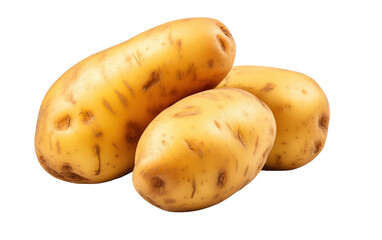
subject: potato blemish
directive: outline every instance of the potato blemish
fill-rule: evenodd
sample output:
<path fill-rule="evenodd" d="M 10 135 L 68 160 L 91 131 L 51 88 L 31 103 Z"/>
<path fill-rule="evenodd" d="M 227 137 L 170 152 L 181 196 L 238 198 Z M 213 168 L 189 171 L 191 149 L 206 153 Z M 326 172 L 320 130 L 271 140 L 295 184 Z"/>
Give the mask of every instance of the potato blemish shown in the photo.
<path fill-rule="evenodd" d="M 193 198 L 196 191 L 196 183 L 194 178 L 193 177 L 192 183 L 192 187 L 191 200 Z"/>
<path fill-rule="evenodd" d="M 227 28 L 228 27 L 226 27 L 220 23 L 216 23 L 216 24 L 220 29 L 227 37 L 232 38 L 232 34 L 230 32 Z"/>
<path fill-rule="evenodd" d="M 186 143 L 189 149 L 200 157 L 202 158 L 203 157 L 203 153 L 201 149 L 193 142 L 190 140 L 188 140 L 184 139 L 184 140 Z"/>
<path fill-rule="evenodd" d="M 85 124 L 89 124 L 94 118 L 94 114 L 92 112 L 88 111 L 81 111 L 79 115 L 80 115 L 81 119 L 81 123 L 82 122 Z"/>
<path fill-rule="evenodd" d="M 151 180 L 151 184 L 155 192 L 159 194 L 163 194 L 164 192 L 164 187 L 165 183 L 162 179 L 157 176 L 154 176 Z"/>
<path fill-rule="evenodd" d="M 111 107 L 110 103 L 108 102 L 104 99 L 103 100 L 103 104 L 109 111 L 115 115 L 116 114 Z"/>
<path fill-rule="evenodd" d="M 213 68 L 214 63 L 213 59 L 212 59 L 208 61 L 208 64 L 209 68 Z"/>
<path fill-rule="evenodd" d="M 225 185 L 227 180 L 226 173 L 224 170 L 222 170 L 218 172 L 217 185 L 218 189 L 219 188 L 225 187 L 223 186 Z"/>
<path fill-rule="evenodd" d="M 321 129 L 326 132 L 328 130 L 329 118 L 326 114 L 323 114 L 319 119 L 318 124 Z"/>
<path fill-rule="evenodd" d="M 313 152 L 313 154 L 318 154 L 320 151 L 322 146 L 322 142 L 320 140 L 316 140 L 318 141 L 315 141 Z"/>
<path fill-rule="evenodd" d="M 146 81 L 142 88 L 145 92 L 146 91 L 152 87 L 152 86 L 160 81 L 160 73 L 157 71 L 152 71 L 148 81 Z"/>
<path fill-rule="evenodd" d="M 68 115 L 64 115 L 66 116 L 60 118 L 55 122 L 54 126 L 56 130 L 63 131 L 68 129 L 71 125 L 71 119 L 70 115 L 66 114 Z"/>
<path fill-rule="evenodd" d="M 201 113 L 200 108 L 197 106 L 186 106 L 188 107 L 184 107 L 181 111 L 176 113 L 171 116 L 174 118 L 181 118 L 191 116 L 193 115 L 197 115 Z"/>
<path fill-rule="evenodd" d="M 237 134 L 236 139 L 242 144 L 245 149 L 246 147 L 246 145 L 244 137 L 241 131 L 240 130 L 239 128 L 237 131 Z"/>
<path fill-rule="evenodd" d="M 221 127 L 219 123 L 215 120 L 214 119 L 214 123 L 216 127 L 220 130 L 221 130 Z"/>
<path fill-rule="evenodd" d="M 275 158 L 275 163 L 277 166 L 281 166 L 282 162 L 281 159 L 281 155 L 276 155 Z"/>
<path fill-rule="evenodd" d="M 274 89 L 274 88 L 277 86 L 273 83 L 270 82 L 266 84 L 260 91 L 263 91 L 268 92 Z"/>
<path fill-rule="evenodd" d="M 127 107 L 128 103 L 126 98 L 123 94 L 116 90 L 115 91 L 115 92 L 117 95 L 123 106 L 123 107 Z"/>
<path fill-rule="evenodd" d="M 132 88 L 128 83 L 128 81 L 127 83 L 124 79 L 123 82 L 130 92 L 130 95 L 131 93 L 132 97 L 136 97 L 135 96 L 134 92 Z"/>
<path fill-rule="evenodd" d="M 219 34 L 218 36 L 217 34 L 217 39 L 219 44 L 221 48 L 225 53 L 226 50 L 226 46 L 227 44 L 225 39 L 223 39 L 223 37 Z"/>
<path fill-rule="evenodd" d="M 94 149 L 95 147 L 95 151 L 98 161 L 98 168 L 95 172 L 95 175 L 99 175 L 100 173 L 101 164 L 100 149 L 99 145 L 95 144 Z"/>

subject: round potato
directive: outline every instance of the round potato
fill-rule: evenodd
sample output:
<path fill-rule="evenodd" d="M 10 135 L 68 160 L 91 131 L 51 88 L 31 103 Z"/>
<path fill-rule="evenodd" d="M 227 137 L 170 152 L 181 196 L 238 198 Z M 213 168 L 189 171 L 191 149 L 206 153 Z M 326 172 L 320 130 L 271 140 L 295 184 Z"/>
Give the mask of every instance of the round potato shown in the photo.
<path fill-rule="evenodd" d="M 248 92 L 233 88 L 209 90 L 192 95 L 179 101 L 159 114 L 150 124 L 144 132 L 138 143 L 136 155 L 136 162 L 133 174 L 133 182 L 136 190 L 142 197 L 152 204 L 162 209 L 170 211 L 189 211 L 205 208 L 221 202 L 251 182 L 263 167 L 274 142 L 276 131 L 275 121 L 271 111 L 263 102 Z"/>
<path fill-rule="evenodd" d="M 217 88 L 228 87 L 234 87 L 243 89 L 253 94 L 265 102 L 272 111 L 276 120 L 277 130 L 275 142 L 272 150 L 264 167 L 265 170 L 291 170 L 302 166 L 308 163 L 318 155 L 324 146 L 327 137 L 330 113 L 329 108 L 329 104 L 325 94 L 318 84 L 310 77 L 301 73 L 277 68 L 256 66 L 235 66 L 224 80 L 219 84 Z"/>
<path fill-rule="evenodd" d="M 35 138 L 35 149 L 39 161 L 45 170 L 55 177 L 66 181 L 80 183 L 96 183 L 115 179 L 132 171 L 136 146 L 140 135 L 149 123 L 158 113 L 178 100 L 194 93 L 215 87 L 227 74 L 232 66 L 235 54 L 235 43 L 228 29 L 219 21 L 207 18 L 194 18 L 178 20 L 164 24 L 147 31 L 127 41 L 97 53 L 83 60 L 64 73 L 51 87 L 43 100 L 38 117 Z"/>

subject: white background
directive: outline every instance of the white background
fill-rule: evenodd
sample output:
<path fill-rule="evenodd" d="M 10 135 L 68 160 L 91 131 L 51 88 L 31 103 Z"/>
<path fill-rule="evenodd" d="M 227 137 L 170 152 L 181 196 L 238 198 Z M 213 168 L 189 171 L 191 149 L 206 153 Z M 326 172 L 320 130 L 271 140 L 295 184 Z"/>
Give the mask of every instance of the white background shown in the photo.
<path fill-rule="evenodd" d="M 381 108 L 382 98 L 380 88 L 382 64 L 382 10 L 377 1 L 274 1 L 154 1 L 1 1 L 0 6 L 0 82 L 0 145 L 1 151 L 0 196 L 0 239 L 208 239 L 382 239 L 382 205 Z M 34 132 L 40 103 L 51 84 L 70 67 L 87 56 L 128 39 L 143 31 L 165 22 L 181 18 L 200 16 L 216 18 L 226 24 L 234 36 L 237 46 L 235 65 L 258 65 L 278 67 L 302 72 L 314 78 L 326 92 L 331 108 L 331 117 L 327 142 L 322 152 L 313 162 L 297 170 L 280 172 L 262 172 L 245 188 L 220 204 L 203 210 L 185 213 L 172 213 L 161 210 L 144 201 L 134 190 L 130 174 L 114 181 L 92 185 L 71 184 L 53 178 L 40 167 L 34 152 Z"/>

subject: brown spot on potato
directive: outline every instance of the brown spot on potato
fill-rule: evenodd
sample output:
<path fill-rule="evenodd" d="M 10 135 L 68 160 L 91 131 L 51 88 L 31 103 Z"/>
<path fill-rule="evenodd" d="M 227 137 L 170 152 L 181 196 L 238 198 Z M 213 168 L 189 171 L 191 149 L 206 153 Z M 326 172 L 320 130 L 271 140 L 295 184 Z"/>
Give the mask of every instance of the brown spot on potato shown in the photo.
<path fill-rule="evenodd" d="M 259 140 L 259 136 L 257 135 L 254 149 L 253 155 L 255 155 L 257 151 Z"/>
<path fill-rule="evenodd" d="M 246 176 L 248 172 L 249 168 L 249 166 L 247 166 L 244 172 L 244 176 Z"/>
<path fill-rule="evenodd" d="M 132 144 L 137 143 L 142 133 L 142 130 L 140 126 L 137 122 L 132 121 L 128 121 L 126 125 L 126 139 L 128 143 Z"/>
<path fill-rule="evenodd" d="M 214 60 L 212 59 L 208 61 L 208 64 L 209 68 L 213 68 L 214 62 Z"/>
<path fill-rule="evenodd" d="M 191 116 L 193 115 L 197 115 L 201 113 L 200 108 L 197 106 L 186 106 L 188 107 L 184 107 L 181 111 L 176 113 L 171 116 L 174 118 L 181 118 Z"/>
<path fill-rule="evenodd" d="M 259 91 L 263 91 L 268 92 L 274 89 L 276 86 L 274 83 L 268 82 L 270 83 L 265 84 L 265 86 Z"/>
<path fill-rule="evenodd" d="M 275 157 L 275 162 L 276 166 L 279 166 L 277 167 L 281 166 L 282 162 L 281 159 L 282 159 L 281 155 L 277 154 Z"/>
<path fill-rule="evenodd" d="M 194 178 L 193 177 L 192 183 L 192 187 L 191 200 L 193 198 L 196 191 L 196 183 Z"/>
<path fill-rule="evenodd" d="M 226 51 L 226 47 L 227 43 L 225 39 L 219 34 L 217 36 L 217 40 L 221 48 L 224 52 Z"/>
<path fill-rule="evenodd" d="M 214 123 L 216 127 L 220 130 L 221 130 L 221 125 L 215 120 L 214 119 Z"/>
<path fill-rule="evenodd" d="M 94 130 L 94 136 L 97 138 L 102 136 L 104 134 L 100 131 L 98 131 Z"/>
<path fill-rule="evenodd" d="M 244 148 L 246 148 L 246 144 L 245 139 L 241 131 L 240 130 L 239 128 L 237 131 L 237 134 L 236 139 L 241 143 Z"/>
<path fill-rule="evenodd" d="M 97 144 L 95 144 L 94 147 L 95 151 L 98 161 L 98 168 L 99 169 L 95 170 L 95 175 L 99 175 L 100 173 L 101 167 L 101 163 L 100 150 L 100 146 Z"/>
<path fill-rule="evenodd" d="M 223 188 L 225 185 L 227 181 L 226 171 L 224 170 L 222 170 L 218 172 L 217 185 L 218 188 Z"/>
<path fill-rule="evenodd" d="M 71 172 L 71 166 L 69 171 L 69 167 L 64 165 L 62 166 L 62 170 L 65 172 L 60 173 L 48 166 L 47 162 L 43 155 L 40 155 L 39 154 L 38 159 L 41 165 L 44 169 L 46 171 L 51 175 L 56 178 L 62 180 L 70 182 L 82 183 L 86 183 L 90 180 L 80 175 L 73 172 Z"/>
<path fill-rule="evenodd" d="M 145 91 L 146 91 L 152 87 L 152 86 L 160 81 L 160 73 L 158 71 L 154 70 L 155 71 L 152 71 L 150 76 L 149 78 L 143 86 L 142 88 L 144 92 Z"/>
<path fill-rule="evenodd" d="M 184 139 L 184 140 L 186 143 L 189 149 L 200 157 L 203 158 L 203 153 L 202 151 L 193 141 Z"/>
<path fill-rule="evenodd" d="M 307 91 L 304 89 L 302 89 L 301 92 L 302 94 L 307 95 Z"/>
<path fill-rule="evenodd" d="M 64 163 L 61 168 L 61 170 L 67 172 L 72 171 L 72 168 L 70 164 L 68 163 Z"/>
<path fill-rule="evenodd" d="M 55 120 L 54 126 L 56 130 L 63 131 L 68 129 L 71 125 L 71 118 L 69 114 L 66 115 L 60 118 L 56 121 Z"/>
<path fill-rule="evenodd" d="M 143 57 L 141 53 L 137 50 L 136 49 L 136 53 L 135 55 L 133 54 L 132 56 L 135 60 L 137 63 L 137 64 L 141 66 L 143 62 Z"/>
<path fill-rule="evenodd" d="M 326 132 L 328 129 L 329 122 L 329 118 L 327 114 L 323 114 L 319 119 L 318 124 L 321 129 Z"/>
<path fill-rule="evenodd" d="M 164 193 L 165 182 L 159 177 L 157 176 L 155 176 L 151 178 L 151 184 L 155 193 L 160 194 L 160 195 Z"/>
<path fill-rule="evenodd" d="M 182 48 L 182 40 L 180 39 L 178 39 L 176 43 L 177 43 L 178 52 L 181 52 Z"/>
<path fill-rule="evenodd" d="M 85 124 L 89 124 L 94 118 L 95 117 L 93 113 L 89 111 L 82 111 L 80 112 L 81 122 Z"/>
<path fill-rule="evenodd" d="M 226 26 L 225 26 L 221 23 L 216 23 L 216 24 L 227 37 L 232 38 L 232 35 Z"/>
<path fill-rule="evenodd" d="M 117 95 L 123 106 L 123 107 L 127 107 L 128 106 L 128 102 L 126 98 L 123 94 L 116 90 L 115 91 L 115 92 Z"/>
<path fill-rule="evenodd" d="M 132 88 L 128 83 L 128 81 L 127 83 L 124 79 L 123 82 L 130 92 L 130 95 L 131 93 L 132 97 L 136 97 L 135 96 L 134 92 Z"/>
<path fill-rule="evenodd" d="M 112 108 L 109 102 L 104 99 L 102 99 L 103 103 L 103 104 L 108 110 L 109 111 L 113 114 L 115 115 L 116 114 Z"/>
<path fill-rule="evenodd" d="M 317 154 L 321 151 L 322 143 L 320 140 L 316 140 L 318 141 L 315 141 L 314 145 L 313 154 Z"/>

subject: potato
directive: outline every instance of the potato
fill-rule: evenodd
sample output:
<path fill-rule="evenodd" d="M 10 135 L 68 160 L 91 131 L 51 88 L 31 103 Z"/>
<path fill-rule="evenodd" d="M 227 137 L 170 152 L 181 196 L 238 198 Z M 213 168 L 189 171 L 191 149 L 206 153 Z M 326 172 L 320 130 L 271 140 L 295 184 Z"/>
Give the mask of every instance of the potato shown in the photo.
<path fill-rule="evenodd" d="M 221 202 L 239 190 L 252 181 L 262 168 L 272 147 L 276 135 L 275 121 L 271 111 L 266 105 L 251 94 L 243 90 L 232 88 L 214 89 L 198 93 L 181 100 L 158 115 L 149 125 L 141 137 L 137 147 L 135 167 L 133 173 L 133 183 L 136 190 L 145 200 L 162 209 L 169 211 L 188 211 L 202 209 Z"/>
<path fill-rule="evenodd" d="M 86 183 L 97 183 L 114 179 L 133 171 L 135 150 L 140 135 L 149 123 L 158 113 L 178 100 L 194 93 L 215 87 L 227 74 L 232 66 L 235 54 L 235 43 L 228 29 L 219 21 L 207 18 L 194 18 L 174 21 L 159 26 L 145 32 L 127 41 L 97 53 L 79 62 L 62 75 L 51 87 L 43 100 L 38 117 L 35 138 L 35 148 L 38 159 L 45 170 L 55 177 L 69 182 Z"/>
<path fill-rule="evenodd" d="M 316 157 L 323 148 L 327 137 L 329 120 L 330 115 L 329 108 L 329 104 L 325 94 L 318 84 L 310 77 L 301 73 L 277 68 L 254 66 L 235 66 L 224 80 L 219 84 L 217 88 L 228 87 L 234 87 L 243 89 L 253 94 L 262 100 L 269 106 L 273 113 L 276 120 L 277 132 L 274 146 L 264 167 L 265 170 L 291 170 L 302 166 L 308 163 Z"/>

